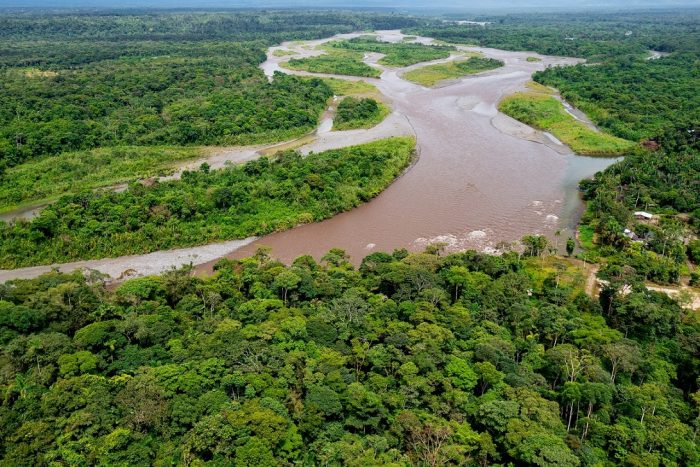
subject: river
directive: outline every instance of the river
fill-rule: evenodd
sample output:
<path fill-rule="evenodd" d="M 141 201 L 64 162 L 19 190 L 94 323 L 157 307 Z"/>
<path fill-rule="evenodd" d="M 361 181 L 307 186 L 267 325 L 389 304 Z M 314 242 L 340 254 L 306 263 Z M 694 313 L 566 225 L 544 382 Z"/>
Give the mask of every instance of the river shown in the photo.
<path fill-rule="evenodd" d="M 371 130 L 329 131 L 329 122 L 325 118 L 316 134 L 298 149 L 304 154 L 361 143 L 396 135 L 414 135 L 417 139 L 419 158 L 411 168 L 380 195 L 366 204 L 322 222 L 306 225 L 260 238 L 161 252 L 154 254 L 63 264 L 60 269 L 66 271 L 87 267 L 97 269 L 117 277 L 126 270 L 131 275 L 151 274 L 188 262 L 195 264 L 200 273 L 207 273 L 221 257 L 238 258 L 250 255 L 261 245 L 272 247 L 272 255 L 287 262 L 305 253 L 319 258 L 334 246 L 345 249 L 357 265 L 368 253 L 404 247 L 417 252 L 432 242 L 446 242 L 449 251 L 468 249 L 495 251 L 501 242 L 512 243 L 527 234 L 544 234 L 553 238 L 556 231 L 562 231 L 560 238 L 570 237 L 583 209 L 577 190 L 578 182 L 605 168 L 617 159 L 578 157 L 559 142 L 498 112 L 496 106 L 503 96 L 524 89 L 533 72 L 548 66 L 578 64 L 578 59 L 544 56 L 528 52 L 510 52 L 493 49 L 459 47 L 464 51 L 477 51 L 488 57 L 504 60 L 505 66 L 496 70 L 455 80 L 437 88 L 426 88 L 402 79 L 400 74 L 425 63 L 402 69 L 384 68 L 377 64 L 378 54 L 367 54 L 365 62 L 382 70 L 380 79 L 364 79 L 377 86 L 394 111 L 384 122 Z M 274 50 L 285 49 L 297 52 L 296 57 L 320 54 L 314 47 L 327 40 L 287 43 L 271 48 L 261 68 L 271 78 L 281 62 L 290 58 L 275 55 Z M 260 147 L 219 151 L 210 156 L 213 168 L 258 157 L 262 152 Z M 31 268 L 0 271 L 0 281 L 21 277 L 32 277 L 51 269 L 50 265 Z M 379 31 L 381 40 L 398 41 L 404 37 L 397 31 Z M 419 37 L 416 41 L 428 44 L 432 39 Z M 531 55 L 540 58 L 538 62 L 526 61 Z"/>
<path fill-rule="evenodd" d="M 380 80 L 371 80 L 390 101 L 395 113 L 407 118 L 417 137 L 420 157 L 414 167 L 375 199 L 355 209 L 325 221 L 266 236 L 238 250 L 228 257 L 244 257 L 251 254 L 261 245 L 272 247 L 272 255 L 287 262 L 305 253 L 318 258 L 333 247 L 344 248 L 356 263 L 372 251 L 391 251 L 396 248 L 420 250 L 432 242 L 446 242 L 450 251 L 474 248 L 483 251 L 494 251 L 500 242 L 513 242 L 528 234 L 543 234 L 551 237 L 560 229 L 562 238 L 571 235 L 584 207 L 578 195 L 578 182 L 609 166 L 615 159 L 585 157 L 576 155 L 556 141 L 548 142 L 541 134 L 499 113 L 496 107 L 502 96 L 524 89 L 533 72 L 548 66 L 576 64 L 576 59 L 542 56 L 538 54 L 469 47 L 464 49 L 505 61 L 505 66 L 494 71 L 453 81 L 446 86 L 429 89 L 401 79 L 400 74 L 406 70 L 384 69 Z M 270 53 L 262 68 L 270 77 L 284 59 Z M 397 31 L 380 31 L 381 40 L 399 40 L 401 36 Z M 296 50 L 302 55 L 312 54 L 308 49 L 286 43 L 281 47 Z M 527 62 L 532 55 L 540 58 L 541 62 Z M 365 57 L 368 64 L 376 63 L 376 57 Z"/>

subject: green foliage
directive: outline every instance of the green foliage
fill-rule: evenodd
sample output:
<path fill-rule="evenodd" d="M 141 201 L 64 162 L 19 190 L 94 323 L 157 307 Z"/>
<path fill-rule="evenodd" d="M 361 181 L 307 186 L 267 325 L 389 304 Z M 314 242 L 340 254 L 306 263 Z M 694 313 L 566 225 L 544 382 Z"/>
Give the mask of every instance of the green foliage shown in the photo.
<path fill-rule="evenodd" d="M 536 81 L 559 89 L 563 97 L 591 117 L 597 125 L 624 139 L 635 141 L 653 138 L 674 126 L 692 126 L 700 119 L 700 97 L 696 91 L 699 86 L 698 59 L 700 52 L 700 37 L 696 26 L 698 19 L 698 11 L 668 12 L 651 14 L 643 12 L 529 15 L 518 15 L 481 18 L 491 22 L 485 26 L 442 24 L 407 29 L 413 32 L 456 43 L 464 43 L 517 51 L 530 50 L 549 55 L 581 57 L 597 63 L 595 67 L 583 64 L 572 67 L 551 67 L 534 75 Z M 656 60 L 649 60 L 649 49 L 672 54 Z"/>
<path fill-rule="evenodd" d="M 622 161 L 597 174 L 594 179 L 581 182 L 581 188 L 587 201 L 587 209 L 583 220 L 595 231 L 598 243 L 616 248 L 607 253 L 612 256 L 610 275 L 617 276 L 624 273 L 623 266 L 631 267 L 635 277 L 667 282 L 678 282 L 680 270 L 688 251 L 682 240 L 692 231 L 697 232 L 698 226 L 692 222 L 692 215 L 678 219 L 674 213 L 693 213 L 700 208 L 700 191 L 697 184 L 700 179 L 700 148 L 695 127 L 687 128 L 680 127 L 665 133 L 658 138 L 658 149 L 653 152 L 640 149 L 632 152 Z M 655 223 L 634 220 L 632 213 L 639 210 L 658 212 L 661 222 Z M 639 237 L 636 243 L 631 242 L 622 233 L 626 226 Z"/>
<path fill-rule="evenodd" d="M 403 67 L 426 61 L 448 58 L 450 54 L 455 48 L 451 46 L 436 46 L 412 43 L 392 43 L 379 41 L 375 36 L 362 36 L 344 41 L 335 41 L 328 44 L 329 47 L 340 50 L 348 50 L 358 52 L 371 52 L 384 54 L 385 56 L 379 60 L 380 64 L 393 67 Z"/>
<path fill-rule="evenodd" d="M 98 363 L 98 358 L 89 351 L 79 351 L 73 354 L 64 354 L 59 357 L 58 362 L 60 374 L 64 377 L 70 377 L 93 372 L 97 369 Z"/>
<path fill-rule="evenodd" d="M 528 235 L 523 237 L 521 241 L 525 247 L 525 254 L 528 256 L 541 256 L 547 253 L 548 248 L 550 245 L 549 241 L 546 236 L 540 235 Z"/>
<path fill-rule="evenodd" d="M 490 70 L 498 68 L 504 65 L 503 61 L 479 57 L 472 57 L 467 60 L 459 61 L 453 61 L 442 64 L 429 65 L 404 73 L 401 77 L 425 86 L 433 86 L 441 81 Z"/>
<path fill-rule="evenodd" d="M 687 255 L 690 260 L 697 264 L 700 264 L 700 239 L 695 239 L 688 242 L 687 249 Z"/>
<path fill-rule="evenodd" d="M 347 33 L 370 29 L 395 29 L 416 25 L 419 20 L 406 16 L 374 12 L 370 13 L 342 11 L 305 11 L 285 9 L 261 11 L 257 10 L 227 12 L 210 12 L 202 11 L 182 12 L 152 11 L 147 14 L 132 12 L 93 11 L 50 13 L 43 11 L 4 14 L 0 20 L 0 39 L 15 42 L 27 39 L 56 42 L 67 38 L 91 41 L 90 60 L 103 60 L 131 54 L 134 50 L 123 45 L 132 41 L 148 41 L 153 49 L 162 48 L 165 41 L 192 41 L 193 45 L 209 40 L 249 41 L 260 40 L 273 44 L 292 39 L 304 40 L 324 38 L 339 33 Z M 1 63 L 33 62 L 27 56 L 40 61 L 66 60 L 69 56 L 77 61 L 86 58 L 84 49 L 80 55 L 75 53 L 81 44 L 77 41 L 73 50 L 56 49 L 53 54 L 37 58 L 23 49 L 11 49 L 11 53 L 0 54 L 6 61 Z M 112 47 L 107 47 L 106 40 L 111 42 Z M 36 46 L 46 47 L 45 43 Z"/>
<path fill-rule="evenodd" d="M 305 256 L 286 266 L 271 259 L 264 248 L 251 259 L 221 261 L 212 277 L 194 277 L 188 269 L 170 271 L 162 276 L 135 279 L 109 289 L 88 275 L 52 272 L 33 280 L 18 280 L 0 286 L 0 382 L 4 396 L 0 401 L 0 463 L 11 465 L 62 464 L 157 464 L 280 465 L 305 464 L 482 465 L 486 463 L 541 465 L 635 464 L 641 459 L 664 465 L 693 465 L 700 461 L 695 433 L 698 414 L 699 322 L 664 295 L 637 288 L 626 294 L 604 292 L 598 304 L 565 283 L 533 285 L 529 275 L 543 275 L 534 259 L 526 272 L 518 253 L 491 256 L 470 251 L 451 255 L 373 253 L 355 270 L 342 250 L 331 250 L 320 263 Z"/>
<path fill-rule="evenodd" d="M 306 256 L 285 267 L 262 249 L 251 259 L 221 262 L 212 277 L 194 277 L 188 268 L 107 288 L 95 274 L 53 272 L 30 281 L 18 280 L 0 286 L 0 465 L 182 464 L 245 465 L 697 465 L 698 447 L 700 324 L 670 298 L 643 288 L 642 279 L 674 280 L 687 253 L 694 259 L 695 244 L 683 245 L 686 230 L 700 225 L 695 109 L 679 116 L 668 110 L 685 98 L 692 105 L 693 68 L 685 57 L 695 41 L 695 16 L 608 14 L 604 16 L 503 17 L 487 27 L 458 27 L 420 18 L 445 39 L 601 59 L 648 50 L 687 50 L 648 66 L 634 58 L 627 62 L 636 74 L 625 74 L 625 60 L 611 60 L 598 66 L 615 85 L 618 97 L 608 94 L 603 109 L 621 109 L 638 75 L 644 83 L 638 102 L 631 102 L 628 122 L 620 111 L 600 126 L 655 138 L 656 152 L 637 151 L 581 186 L 588 205 L 581 243 L 602 242 L 600 249 L 614 252 L 600 274 L 611 281 L 595 302 L 545 267 L 546 238 L 532 235 L 524 240 L 531 260 L 512 253 L 494 257 L 471 251 L 443 256 L 438 246 L 429 253 L 373 253 L 355 270 L 344 251 L 334 248 L 318 262 Z M 232 120 L 244 125 L 226 142 L 293 134 L 314 123 L 331 90 L 318 81 L 282 77 L 269 85 L 255 67 L 269 41 L 326 36 L 358 29 L 416 26 L 417 20 L 396 15 L 285 11 L 264 13 L 22 14 L 0 16 L 0 60 L 5 98 L 0 105 L 2 172 L 26 158 L 100 146 L 156 145 L 150 130 L 169 129 L 179 138 L 209 138 L 208 132 Z M 2 266 L 143 251 L 262 233 L 329 216 L 378 194 L 409 162 L 414 141 L 394 139 L 304 158 L 289 152 L 226 170 L 188 172 L 181 181 L 133 187 L 123 193 L 82 192 L 60 199 L 33 222 L 1 227 Z M 633 222 L 631 211 L 642 207 L 661 215 L 658 223 Z M 415 48 L 392 57 L 397 64 L 425 58 L 431 51 Z M 594 73 L 573 68 L 547 71 L 542 77 Z M 634 244 L 620 232 L 630 226 L 644 239 Z M 355 47 L 392 47 L 362 37 Z M 597 97 L 580 88 L 582 107 Z M 652 93 L 659 98 L 659 113 L 651 112 Z M 171 127 L 179 118 L 198 127 Z M 24 193 L 40 192 L 43 181 Z M 664 79 L 672 91 L 659 90 Z"/>
<path fill-rule="evenodd" d="M 361 128 L 369 128 L 378 124 L 387 116 L 390 111 L 385 105 L 371 98 L 364 98 L 358 99 L 351 97 L 346 97 L 338 104 L 336 113 L 333 124 L 335 130 L 345 130 Z"/>
<path fill-rule="evenodd" d="M 499 104 L 499 110 L 512 117 L 527 124 L 551 133 L 578 154 L 607 156 L 625 153 L 633 147 L 634 143 L 600 132 L 595 132 L 566 112 L 561 102 L 551 96 L 532 93 L 517 93 L 504 98 Z"/>
<path fill-rule="evenodd" d="M 75 193 L 161 175 L 169 174 L 178 162 L 200 156 L 202 151 L 198 148 L 166 147 L 131 147 L 104 148 L 56 155 L 26 162 L 8 170 L 5 177 L 0 176 L 0 210 L 24 203 L 53 198 L 63 194 Z"/>
<path fill-rule="evenodd" d="M 321 78 L 322 81 L 328 85 L 336 96 L 357 96 L 361 95 L 366 96 L 375 96 L 379 95 L 378 89 L 373 85 L 361 80 L 349 80 L 337 78 Z"/>
<path fill-rule="evenodd" d="M 693 51 L 681 51 L 657 60 L 648 60 L 638 57 L 619 57 L 596 66 L 554 67 L 534 75 L 535 81 L 558 88 L 565 99 L 586 113 L 597 125 L 622 138 L 635 141 L 655 138 L 671 128 L 680 126 L 689 127 L 700 121 L 700 97 L 697 90 L 700 85 L 700 48 Z"/>
<path fill-rule="evenodd" d="M 414 19 L 397 15 L 300 11 L 206 13 L 190 12 L 112 13 L 106 12 L 48 13 L 38 11 L 27 13 L 5 13 L 0 18 L 0 170 L 32 158 L 100 147 L 124 146 L 242 144 L 277 141 L 301 135 L 314 127 L 329 95 L 328 88 L 318 82 L 283 76 L 269 84 L 258 66 L 265 58 L 265 49 L 270 45 L 292 39 L 313 39 L 370 28 L 397 28 L 417 24 Z"/>
<path fill-rule="evenodd" d="M 123 192 L 85 192 L 60 198 L 57 202 L 47 207 L 32 221 L 21 221 L 11 224 L 0 223 L 0 265 L 9 266 L 62 262 L 73 259 L 108 257 L 186 246 L 198 245 L 220 240 L 242 238 L 290 228 L 298 224 L 321 220 L 356 206 L 374 197 L 393 181 L 411 161 L 415 142 L 410 138 L 391 138 L 371 143 L 302 157 L 297 153 L 290 151 L 278 154 L 274 159 L 261 158 L 243 165 L 215 171 L 186 172 L 181 180 L 156 183 L 151 186 L 135 184 Z"/>
<path fill-rule="evenodd" d="M 377 78 L 381 75 L 381 71 L 362 62 L 361 57 L 357 57 L 342 55 L 321 55 L 319 56 L 297 59 L 292 59 L 282 64 L 285 67 L 294 70 L 299 70 L 316 73 L 357 76 Z"/>

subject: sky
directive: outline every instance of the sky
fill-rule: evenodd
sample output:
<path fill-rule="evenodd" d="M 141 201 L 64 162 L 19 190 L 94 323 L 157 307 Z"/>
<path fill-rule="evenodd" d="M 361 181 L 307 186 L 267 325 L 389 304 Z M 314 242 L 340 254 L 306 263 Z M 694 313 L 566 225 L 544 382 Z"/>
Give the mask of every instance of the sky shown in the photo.
<path fill-rule="evenodd" d="M 284 7 L 314 7 L 355 8 L 378 7 L 408 10 L 436 9 L 467 10 L 494 10 L 552 8 L 561 9 L 579 9 L 602 8 L 624 9 L 631 8 L 654 8 L 700 6 L 700 0 L 495 0 L 334 0 L 0 0 L 0 7 L 22 7 L 109 8 L 233 8 L 250 7 L 261 8 Z"/>

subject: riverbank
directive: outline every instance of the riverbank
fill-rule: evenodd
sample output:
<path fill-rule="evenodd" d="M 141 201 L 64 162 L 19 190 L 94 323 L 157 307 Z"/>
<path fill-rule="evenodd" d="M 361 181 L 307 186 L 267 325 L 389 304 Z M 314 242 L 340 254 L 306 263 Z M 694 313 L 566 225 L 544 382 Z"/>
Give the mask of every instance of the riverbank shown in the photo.
<path fill-rule="evenodd" d="M 55 270 L 66 273 L 78 270 L 95 270 L 107 275 L 114 281 L 120 281 L 134 277 L 160 274 L 172 268 L 177 268 L 187 265 L 199 266 L 231 253 L 253 242 L 257 238 L 249 236 L 249 238 L 193 247 L 161 251 L 140 255 L 132 255 L 113 258 L 90 260 L 6 270 L 0 270 L 0 283 L 16 279 L 30 279 Z"/>
<path fill-rule="evenodd" d="M 609 157 L 621 155 L 635 147 L 635 142 L 628 141 L 603 132 L 594 130 L 575 118 L 564 106 L 562 102 L 551 95 L 529 91 L 510 95 L 501 100 L 498 107 L 501 112 L 521 122 L 539 129 L 549 134 L 579 154 L 584 155 Z"/>

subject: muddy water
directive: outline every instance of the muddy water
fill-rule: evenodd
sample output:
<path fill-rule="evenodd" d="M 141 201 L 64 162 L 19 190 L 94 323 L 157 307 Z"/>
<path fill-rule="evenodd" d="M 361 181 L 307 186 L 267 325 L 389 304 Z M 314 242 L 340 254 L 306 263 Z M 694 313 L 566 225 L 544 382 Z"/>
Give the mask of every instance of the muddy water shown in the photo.
<path fill-rule="evenodd" d="M 31 220 L 38 216 L 40 212 L 47 204 L 46 202 L 41 202 L 34 204 L 3 213 L 0 213 L 0 221 L 8 222 L 8 223 L 16 219 L 22 219 Z"/>
<path fill-rule="evenodd" d="M 392 104 L 395 112 L 407 118 L 417 137 L 420 157 L 415 166 L 378 197 L 367 204 L 323 222 L 304 226 L 264 237 L 234 253 L 231 257 L 241 257 L 251 254 L 260 244 L 272 247 L 274 256 L 288 262 L 301 254 L 310 254 L 318 258 L 334 246 L 344 248 L 356 263 L 371 251 L 390 251 L 395 248 L 423 249 L 430 242 L 445 241 L 452 250 L 472 248 L 489 251 L 502 241 L 513 242 L 526 234 L 539 233 L 551 236 L 559 229 L 565 237 L 583 212 L 577 189 L 578 181 L 610 165 L 615 160 L 577 156 L 554 142 L 550 145 L 524 139 L 496 129 L 491 120 L 498 115 L 496 105 L 502 96 L 522 89 L 533 72 L 546 66 L 576 63 L 571 59 L 540 56 L 542 62 L 526 62 L 526 58 L 537 54 L 469 48 L 482 52 L 485 56 L 504 60 L 507 66 L 495 71 L 462 79 L 447 86 L 429 90 L 399 78 L 401 71 L 387 69 L 375 83 Z M 266 71 L 277 69 L 275 62 L 262 65 Z M 382 39 L 397 35 L 393 32 L 382 32 Z"/>

